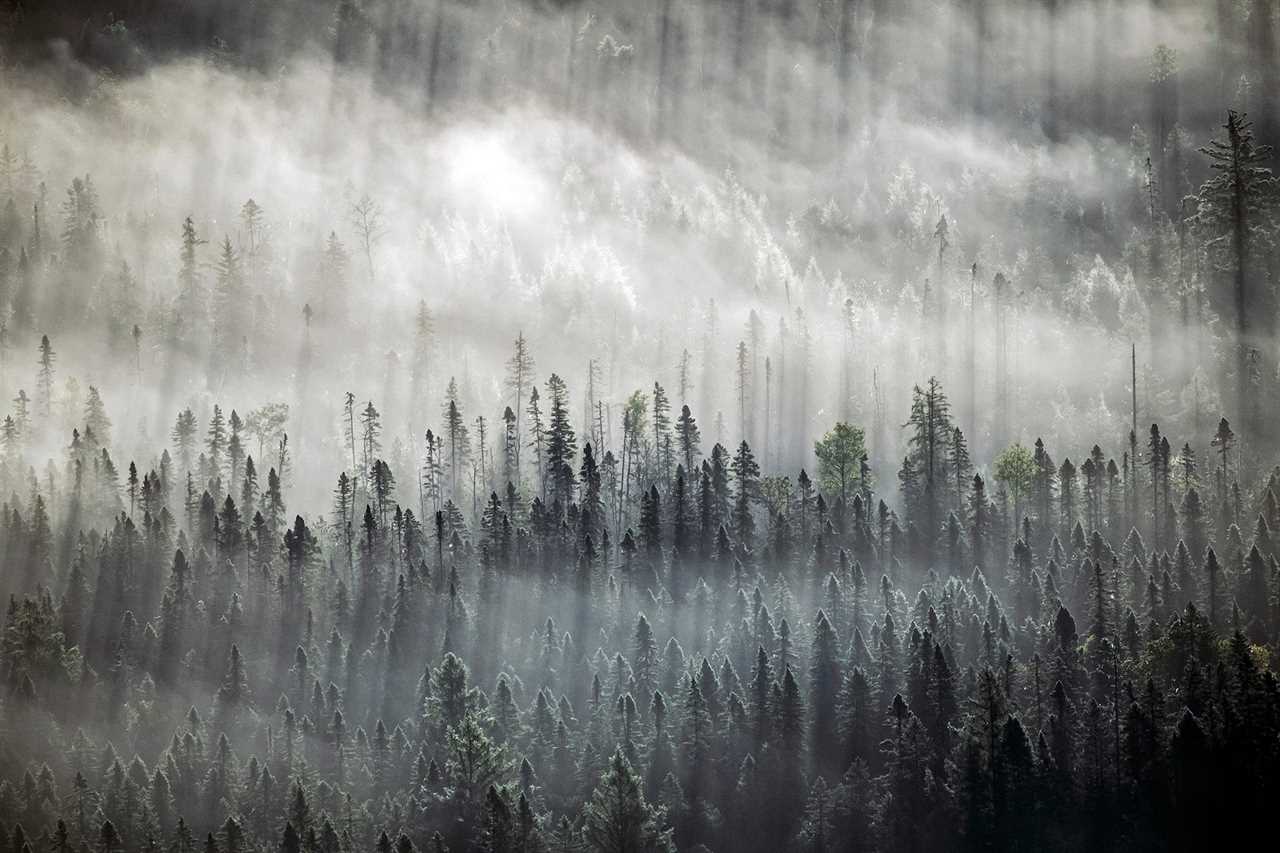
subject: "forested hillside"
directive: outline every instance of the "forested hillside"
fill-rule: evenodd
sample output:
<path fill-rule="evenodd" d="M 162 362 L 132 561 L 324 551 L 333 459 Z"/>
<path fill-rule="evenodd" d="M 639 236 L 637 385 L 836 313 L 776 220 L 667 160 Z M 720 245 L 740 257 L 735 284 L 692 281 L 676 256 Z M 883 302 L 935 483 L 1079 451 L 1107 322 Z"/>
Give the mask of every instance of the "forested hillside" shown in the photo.
<path fill-rule="evenodd" d="M 618 851 L 1198 850 L 1265 841 L 1280 785 L 1280 339 L 1280 198 L 1272 146 L 1280 137 L 1275 3 L 1110 0 L 851 0 L 688 2 L 7 0 L 0 4 L 0 579 L 0 853 L 349 853 Z"/>

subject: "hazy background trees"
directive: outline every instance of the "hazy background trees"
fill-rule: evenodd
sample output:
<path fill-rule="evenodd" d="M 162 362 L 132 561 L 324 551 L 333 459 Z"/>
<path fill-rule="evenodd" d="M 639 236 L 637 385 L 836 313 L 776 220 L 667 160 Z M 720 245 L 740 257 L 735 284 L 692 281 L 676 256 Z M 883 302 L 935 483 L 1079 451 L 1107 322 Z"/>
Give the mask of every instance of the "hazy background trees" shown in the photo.
<path fill-rule="evenodd" d="M 504 385 L 509 341 L 522 333 L 582 395 L 566 407 L 576 429 L 621 432 L 625 394 L 655 377 L 697 416 L 701 431 L 730 447 L 748 437 L 767 464 L 808 464 L 826 411 L 863 424 L 881 480 L 905 447 L 885 413 L 908 405 L 906 389 L 935 374 L 953 391 L 973 454 L 988 459 L 1014 439 L 1101 433 L 1126 441 L 1131 392 L 1124 348 L 1137 344 L 1142 415 L 1203 436 L 1219 413 L 1232 414 L 1245 454 L 1267 435 L 1258 420 L 1276 395 L 1273 188 L 1267 177 L 1274 109 L 1266 83 L 1275 66 L 1273 4 L 820 4 L 653 7 L 405 2 L 284 2 L 270 8 L 156 3 L 122 12 L 90 3 L 49 3 L 5 18 L 6 105 L 0 114 L 7 400 L 25 386 L 38 414 L 46 404 L 15 349 L 51 333 L 68 374 L 100 385 L 132 378 L 127 435 L 160 435 L 175 404 L 204 414 L 220 392 L 291 405 L 290 446 L 340 453 L 332 402 L 358 378 L 375 377 L 388 440 L 415 454 L 451 376 L 469 429 L 478 408 L 491 423 L 511 404 L 522 447 L 526 403 Z M 1233 186 L 1215 168 L 1235 158 L 1250 165 Z M 329 485 L 296 471 L 312 490 Z"/>

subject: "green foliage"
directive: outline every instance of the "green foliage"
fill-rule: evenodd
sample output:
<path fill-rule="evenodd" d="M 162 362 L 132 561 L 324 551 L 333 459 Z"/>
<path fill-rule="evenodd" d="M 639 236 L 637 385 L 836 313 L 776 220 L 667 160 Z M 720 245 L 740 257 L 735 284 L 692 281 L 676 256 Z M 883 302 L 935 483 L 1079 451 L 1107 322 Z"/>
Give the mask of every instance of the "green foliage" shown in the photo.
<path fill-rule="evenodd" d="M 1037 467 L 1032 453 L 1018 442 L 1007 448 L 998 455 L 993 464 L 993 471 L 996 480 L 1004 485 L 1012 498 L 1016 517 L 1020 519 L 1020 514 L 1017 510 L 1021 507 L 1021 501 L 1031 488 L 1037 471 Z"/>
<path fill-rule="evenodd" d="M 864 491 L 872 484 L 861 482 L 861 466 L 867 454 L 864 432 L 861 428 L 840 421 L 814 445 L 814 452 L 819 464 L 819 482 L 823 491 L 846 501 L 850 499 L 850 491 L 855 480 Z"/>

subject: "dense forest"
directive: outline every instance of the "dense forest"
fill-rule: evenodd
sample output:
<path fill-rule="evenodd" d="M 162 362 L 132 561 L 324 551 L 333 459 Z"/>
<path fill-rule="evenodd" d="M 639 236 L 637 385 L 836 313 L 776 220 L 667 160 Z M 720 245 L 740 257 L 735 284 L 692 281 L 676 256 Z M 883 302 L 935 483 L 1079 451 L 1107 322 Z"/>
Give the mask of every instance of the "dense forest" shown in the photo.
<path fill-rule="evenodd" d="M 0 601 L 0 853 L 379 853 L 617 851 L 1199 850 L 1265 838 L 1280 778 L 1280 182 L 1280 69 L 1274 0 L 653 0 L 255 0 L 1 0 L 0 32 Z"/>

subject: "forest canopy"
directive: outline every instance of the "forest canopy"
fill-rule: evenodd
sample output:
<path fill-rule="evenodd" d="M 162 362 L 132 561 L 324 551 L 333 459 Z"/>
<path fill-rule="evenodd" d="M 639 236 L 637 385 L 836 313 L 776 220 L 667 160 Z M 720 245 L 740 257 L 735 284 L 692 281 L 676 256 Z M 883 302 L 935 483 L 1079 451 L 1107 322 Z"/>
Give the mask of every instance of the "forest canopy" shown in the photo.
<path fill-rule="evenodd" d="M 1275 2 L 926 0 L 496 2 L 492 0 L 2 1 L 0 10 L 0 547 L 0 853 L 441 853 L 1207 849 L 1263 833 L 1280 784 L 1280 338 L 1279 76 Z"/>

